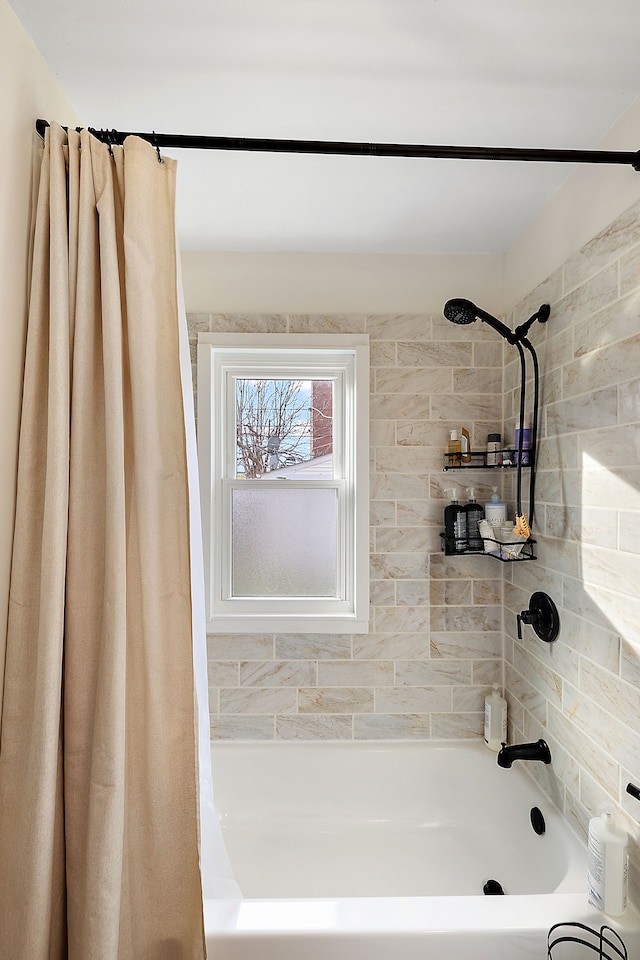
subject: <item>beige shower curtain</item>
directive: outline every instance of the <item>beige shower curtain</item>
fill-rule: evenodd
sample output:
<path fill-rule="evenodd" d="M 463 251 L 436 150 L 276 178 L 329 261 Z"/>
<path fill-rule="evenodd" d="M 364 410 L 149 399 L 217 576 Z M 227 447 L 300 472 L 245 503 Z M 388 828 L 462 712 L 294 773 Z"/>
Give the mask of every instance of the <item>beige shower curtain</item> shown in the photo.
<path fill-rule="evenodd" d="M 51 126 L 42 153 L 35 226 L 0 753 L 0 956 L 12 960 L 188 960 L 205 957 L 199 866 L 187 480 L 179 362 L 174 215 L 175 163 L 159 160 L 152 146 L 134 137 L 112 151 L 89 135 Z"/>

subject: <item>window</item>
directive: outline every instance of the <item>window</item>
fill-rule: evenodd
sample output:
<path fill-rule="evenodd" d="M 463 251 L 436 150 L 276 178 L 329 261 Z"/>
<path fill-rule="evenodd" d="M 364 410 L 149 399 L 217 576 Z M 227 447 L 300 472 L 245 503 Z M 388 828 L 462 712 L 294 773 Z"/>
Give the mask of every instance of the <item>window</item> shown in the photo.
<path fill-rule="evenodd" d="M 362 336 L 265 335 L 200 334 L 198 350 L 198 439 L 201 479 L 208 628 L 210 632 L 366 632 L 368 623 L 368 337 Z"/>

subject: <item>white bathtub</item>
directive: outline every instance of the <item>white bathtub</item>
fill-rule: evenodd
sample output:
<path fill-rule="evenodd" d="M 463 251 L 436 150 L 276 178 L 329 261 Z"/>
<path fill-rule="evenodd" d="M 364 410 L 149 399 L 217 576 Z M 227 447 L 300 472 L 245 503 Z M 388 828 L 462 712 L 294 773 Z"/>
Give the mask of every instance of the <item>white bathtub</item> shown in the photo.
<path fill-rule="evenodd" d="M 544 960 L 548 927 L 557 922 L 580 921 L 598 927 L 606 921 L 621 931 L 631 958 L 640 953 L 636 916 L 629 911 L 621 924 L 606 919 L 586 903 L 586 850 L 517 761 L 510 770 L 498 768 L 495 755 L 480 742 L 410 742 L 216 743 L 212 746 L 214 793 L 229 854 L 244 900 L 204 903 L 209 955 L 214 960 L 539 960 Z M 531 808 L 540 809 L 547 829 L 539 836 L 531 826 Z M 506 895 L 486 896 L 482 890 L 488 880 L 499 882 Z M 578 960 L 585 954 L 564 949 L 561 960 Z"/>

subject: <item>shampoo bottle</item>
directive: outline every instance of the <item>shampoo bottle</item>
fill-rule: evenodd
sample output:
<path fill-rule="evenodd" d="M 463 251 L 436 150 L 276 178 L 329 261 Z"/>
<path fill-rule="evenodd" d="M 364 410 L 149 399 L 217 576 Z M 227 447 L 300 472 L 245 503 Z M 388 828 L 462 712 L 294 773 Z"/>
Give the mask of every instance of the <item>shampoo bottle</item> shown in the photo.
<path fill-rule="evenodd" d="M 588 848 L 588 879 L 589 901 L 604 913 L 613 916 L 620 916 L 627 907 L 628 861 L 628 840 L 626 832 L 615 825 L 613 813 L 613 805 L 604 803 L 599 808 L 600 816 L 592 818 L 589 823 Z"/>
<path fill-rule="evenodd" d="M 479 528 L 479 523 L 483 518 L 483 509 L 475 499 L 473 488 L 468 488 L 469 502 L 465 505 L 464 509 L 466 516 L 467 537 L 468 549 L 472 551 L 483 551 L 483 540 Z"/>
<path fill-rule="evenodd" d="M 452 500 L 445 509 L 444 513 L 445 529 L 445 554 L 449 555 L 460 554 L 465 552 L 467 548 L 467 526 L 465 509 L 459 503 L 455 496 L 455 490 L 451 490 Z"/>
<path fill-rule="evenodd" d="M 491 693 L 486 696 L 485 701 L 484 728 L 484 740 L 489 749 L 498 752 L 507 739 L 507 703 L 505 698 L 500 695 L 498 684 L 495 684 Z"/>

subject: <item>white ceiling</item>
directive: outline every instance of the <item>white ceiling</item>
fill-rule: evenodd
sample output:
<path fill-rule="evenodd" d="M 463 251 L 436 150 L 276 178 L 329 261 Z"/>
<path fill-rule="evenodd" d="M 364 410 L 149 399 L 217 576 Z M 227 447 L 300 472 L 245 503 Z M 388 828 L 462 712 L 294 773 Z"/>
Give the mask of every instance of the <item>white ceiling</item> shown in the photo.
<path fill-rule="evenodd" d="M 87 126 L 206 135 L 525 147 L 592 148 L 640 93 L 640 4 L 635 0 L 358 0 L 39 0 L 9 1 Z M 253 251 L 416 252 L 501 252 L 510 245 L 572 170 L 564 164 L 221 153 L 169 150 L 178 160 L 178 228 L 182 248 Z M 640 131 L 626 149 L 640 149 Z"/>

